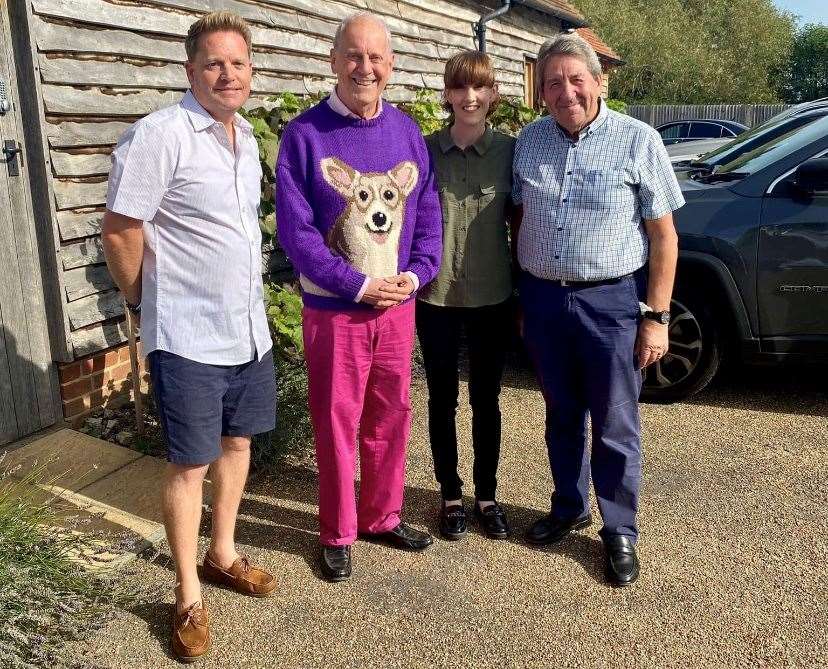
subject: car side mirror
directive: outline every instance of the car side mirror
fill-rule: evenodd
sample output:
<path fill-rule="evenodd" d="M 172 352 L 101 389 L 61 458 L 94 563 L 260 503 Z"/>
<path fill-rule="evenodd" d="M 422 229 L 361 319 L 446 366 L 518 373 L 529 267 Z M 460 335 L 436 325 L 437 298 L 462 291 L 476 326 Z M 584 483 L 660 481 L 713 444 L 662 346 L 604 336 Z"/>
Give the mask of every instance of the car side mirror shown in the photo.
<path fill-rule="evenodd" d="M 810 194 L 823 193 L 828 193 L 828 158 L 814 158 L 804 162 L 797 167 L 795 174 L 795 180 L 798 187 L 803 191 Z"/>

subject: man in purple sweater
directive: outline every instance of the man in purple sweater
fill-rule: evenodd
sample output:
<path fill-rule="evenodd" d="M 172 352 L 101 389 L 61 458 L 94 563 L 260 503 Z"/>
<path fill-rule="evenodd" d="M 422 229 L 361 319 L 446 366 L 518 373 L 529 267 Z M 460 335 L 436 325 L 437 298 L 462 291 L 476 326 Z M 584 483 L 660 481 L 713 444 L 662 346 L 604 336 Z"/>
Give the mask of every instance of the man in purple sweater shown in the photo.
<path fill-rule="evenodd" d="M 394 63 L 388 29 L 379 18 L 364 12 L 346 18 L 336 32 L 330 63 L 338 81 L 331 95 L 287 125 L 276 164 L 278 238 L 300 277 L 304 301 L 304 343 L 309 376 L 309 399 L 319 472 L 321 568 L 328 580 L 346 580 L 351 574 L 351 545 L 359 534 L 376 538 L 402 549 L 423 550 L 432 543 L 431 535 L 413 529 L 400 519 L 404 486 L 405 451 L 410 429 L 410 364 L 414 338 L 414 292 L 436 275 L 441 254 L 441 211 L 428 152 L 416 123 L 380 98 Z M 354 488 L 356 447 L 359 443 L 361 489 L 357 503 Z"/>

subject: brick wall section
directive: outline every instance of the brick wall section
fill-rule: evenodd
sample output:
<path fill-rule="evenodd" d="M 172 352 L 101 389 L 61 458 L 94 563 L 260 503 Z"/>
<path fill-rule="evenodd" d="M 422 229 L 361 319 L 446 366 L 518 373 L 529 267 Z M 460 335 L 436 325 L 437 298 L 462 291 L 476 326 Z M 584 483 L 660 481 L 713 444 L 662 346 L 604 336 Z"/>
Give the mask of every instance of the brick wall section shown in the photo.
<path fill-rule="evenodd" d="M 129 399 L 132 386 L 132 376 L 128 344 L 113 347 L 70 363 L 58 364 L 58 370 L 64 417 L 75 424 L 93 409 L 113 403 L 120 403 Z M 139 341 L 138 350 L 142 392 L 147 392 L 149 380 Z"/>

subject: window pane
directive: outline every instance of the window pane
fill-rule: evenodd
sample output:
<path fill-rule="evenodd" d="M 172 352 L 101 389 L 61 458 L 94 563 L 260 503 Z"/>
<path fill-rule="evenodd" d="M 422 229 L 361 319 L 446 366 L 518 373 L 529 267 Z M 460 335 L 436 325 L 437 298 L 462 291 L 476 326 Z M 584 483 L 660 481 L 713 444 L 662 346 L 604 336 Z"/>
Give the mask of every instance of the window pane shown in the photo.
<path fill-rule="evenodd" d="M 677 139 L 686 136 L 687 124 L 674 124 L 663 128 L 660 132 L 660 134 L 663 139 Z"/>
<path fill-rule="evenodd" d="M 689 136 L 693 138 L 702 138 L 719 137 L 721 132 L 721 125 L 710 123 L 694 123 L 691 124 Z"/>

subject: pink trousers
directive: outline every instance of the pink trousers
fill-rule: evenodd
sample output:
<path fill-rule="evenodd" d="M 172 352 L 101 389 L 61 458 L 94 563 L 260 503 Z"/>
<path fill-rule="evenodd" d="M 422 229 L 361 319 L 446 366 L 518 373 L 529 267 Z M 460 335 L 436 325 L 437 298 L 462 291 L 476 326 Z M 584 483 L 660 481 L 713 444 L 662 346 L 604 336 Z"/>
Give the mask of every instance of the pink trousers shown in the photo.
<path fill-rule="evenodd" d="M 320 543 L 329 546 L 351 545 L 358 533 L 378 533 L 394 528 L 400 521 L 405 475 L 405 456 L 411 421 L 410 397 L 411 359 L 414 336 L 414 300 L 403 305 L 385 310 L 332 311 L 305 307 L 303 311 L 303 333 L 309 380 L 309 405 L 314 431 L 319 480 Z M 360 490 L 358 504 L 355 492 L 355 468 L 357 444 L 360 458 Z"/>

